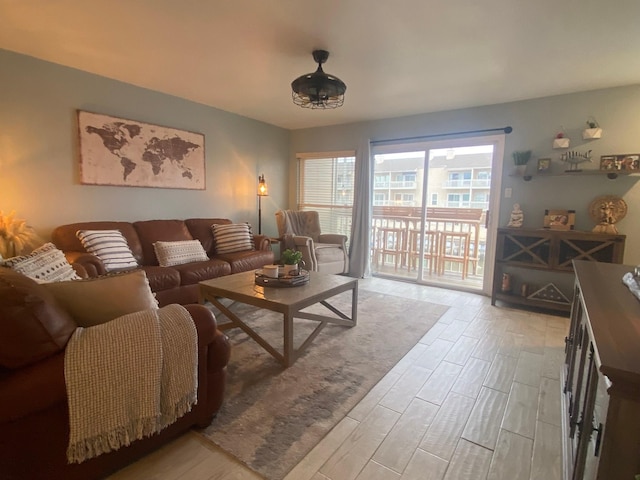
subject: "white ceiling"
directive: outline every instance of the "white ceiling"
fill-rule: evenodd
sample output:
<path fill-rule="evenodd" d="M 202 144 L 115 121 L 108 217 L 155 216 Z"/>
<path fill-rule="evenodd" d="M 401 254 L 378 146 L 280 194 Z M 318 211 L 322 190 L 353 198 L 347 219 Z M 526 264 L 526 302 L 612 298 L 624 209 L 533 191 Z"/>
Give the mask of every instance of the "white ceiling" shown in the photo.
<path fill-rule="evenodd" d="M 627 0 L 181 0 L 0 0 L 0 48 L 13 51 L 198 102 L 289 129 L 330 125 L 498 103 L 599 88 L 640 83 L 640 0 Z M 316 69 L 310 52 L 321 47 L 331 53 L 323 69 L 347 83 L 344 107 L 334 110 L 307 110 L 292 104 L 290 83 L 296 77 Z"/>

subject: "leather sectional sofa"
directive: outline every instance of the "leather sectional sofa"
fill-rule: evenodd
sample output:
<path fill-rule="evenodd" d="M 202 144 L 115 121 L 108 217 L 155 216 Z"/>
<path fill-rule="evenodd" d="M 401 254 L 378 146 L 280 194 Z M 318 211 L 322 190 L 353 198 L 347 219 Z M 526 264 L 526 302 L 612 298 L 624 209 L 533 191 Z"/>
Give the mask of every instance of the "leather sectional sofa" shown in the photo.
<path fill-rule="evenodd" d="M 217 253 L 212 228 L 212 224 L 231 224 L 232 220 L 216 218 L 194 218 L 185 220 L 153 220 L 132 222 L 98 221 L 69 224 L 57 227 L 52 233 L 52 241 L 64 253 L 71 264 L 78 263 L 82 265 L 90 278 L 107 273 L 99 258 L 86 252 L 76 234 L 77 230 L 119 230 L 125 238 L 140 268 L 146 272 L 152 290 L 161 306 L 173 303 L 186 304 L 199 303 L 198 282 L 234 273 L 258 269 L 265 265 L 274 263 L 274 256 L 268 237 L 254 234 L 255 249 L 238 252 L 222 254 Z M 168 267 L 160 267 L 152 244 L 157 241 L 177 241 L 199 239 L 210 260 Z"/>
<path fill-rule="evenodd" d="M 0 480 L 88 480 L 102 478 L 147 454 L 194 426 L 207 427 L 220 407 L 223 400 L 230 349 L 226 336 L 218 330 L 213 314 L 203 305 L 186 305 L 196 327 L 198 340 L 198 378 L 197 403 L 191 411 L 157 434 L 133 442 L 129 445 L 78 464 L 68 464 L 66 452 L 69 441 L 69 418 L 64 368 L 65 348 L 77 326 L 70 315 L 44 286 L 10 269 L 0 267 Z"/>

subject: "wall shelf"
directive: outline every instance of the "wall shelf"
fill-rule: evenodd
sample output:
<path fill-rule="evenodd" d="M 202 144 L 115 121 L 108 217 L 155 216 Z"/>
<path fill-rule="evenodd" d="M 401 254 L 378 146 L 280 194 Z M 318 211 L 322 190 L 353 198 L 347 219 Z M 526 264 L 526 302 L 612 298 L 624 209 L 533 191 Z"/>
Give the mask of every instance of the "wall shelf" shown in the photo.
<path fill-rule="evenodd" d="M 640 172 L 634 171 L 619 171 L 597 170 L 589 169 L 591 170 L 571 171 L 566 171 L 545 173 L 520 175 L 512 174 L 508 176 L 520 178 L 525 181 L 529 181 L 534 178 L 551 177 L 569 177 L 592 176 L 600 176 L 605 177 L 611 180 L 615 180 L 620 176 L 633 176 L 640 177 Z"/>

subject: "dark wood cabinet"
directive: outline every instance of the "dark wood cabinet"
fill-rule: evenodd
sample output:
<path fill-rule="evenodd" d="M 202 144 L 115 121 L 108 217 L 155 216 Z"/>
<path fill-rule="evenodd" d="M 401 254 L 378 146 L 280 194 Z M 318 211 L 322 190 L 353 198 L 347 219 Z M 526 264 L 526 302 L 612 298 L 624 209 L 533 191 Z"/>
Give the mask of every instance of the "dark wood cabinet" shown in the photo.
<path fill-rule="evenodd" d="M 573 278 L 566 275 L 573 275 L 573 260 L 613 263 L 622 263 L 626 236 L 594 233 L 588 232 L 541 229 L 498 228 L 492 295 L 492 305 L 497 300 L 516 305 L 523 305 L 548 309 L 568 313 L 571 308 L 571 293 Z M 566 286 L 563 293 L 569 302 L 559 303 L 550 300 L 526 298 L 539 287 L 543 287 L 545 283 L 553 283 L 562 291 L 562 285 L 556 285 L 558 276 L 562 277 Z M 505 272 L 512 279 L 509 291 L 503 291 L 502 284 Z M 522 292 L 522 286 L 525 282 L 528 286 L 527 292 Z"/>
<path fill-rule="evenodd" d="M 582 261 L 575 261 L 574 265 L 576 278 L 569 333 L 566 339 L 565 360 L 562 376 L 562 415 L 564 474 L 565 480 L 633 480 L 640 472 L 640 300 L 631 294 L 621 280 L 624 274 L 634 269 L 630 266 Z"/>

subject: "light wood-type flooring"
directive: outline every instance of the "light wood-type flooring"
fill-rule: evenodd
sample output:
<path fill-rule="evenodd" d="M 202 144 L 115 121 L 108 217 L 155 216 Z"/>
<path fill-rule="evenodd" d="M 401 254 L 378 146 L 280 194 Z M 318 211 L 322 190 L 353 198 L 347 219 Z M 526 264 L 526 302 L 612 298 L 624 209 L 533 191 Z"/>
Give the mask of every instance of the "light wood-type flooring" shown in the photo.
<path fill-rule="evenodd" d="M 450 306 L 447 312 L 421 340 L 287 476 L 286 480 L 560 480 L 562 468 L 560 393 L 559 374 L 563 360 L 564 338 L 568 330 L 569 318 L 525 312 L 505 307 L 491 307 L 488 298 L 478 295 L 374 278 L 361 281 L 360 288 L 415 299 L 425 300 Z M 193 432 L 189 432 L 170 444 L 111 476 L 111 480 L 155 479 L 168 480 L 250 480 L 262 478 Z M 389 325 L 388 336 L 403 325 Z"/>

